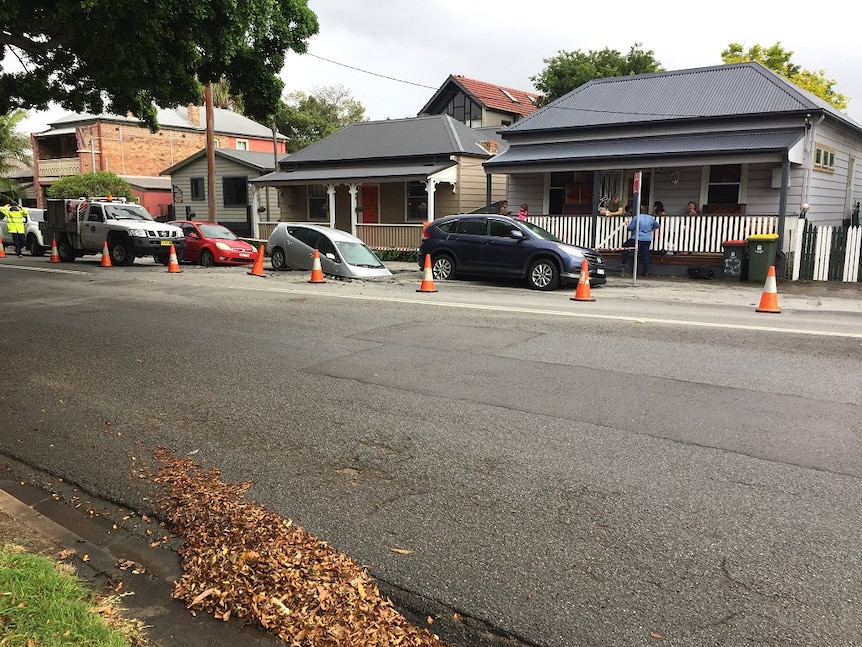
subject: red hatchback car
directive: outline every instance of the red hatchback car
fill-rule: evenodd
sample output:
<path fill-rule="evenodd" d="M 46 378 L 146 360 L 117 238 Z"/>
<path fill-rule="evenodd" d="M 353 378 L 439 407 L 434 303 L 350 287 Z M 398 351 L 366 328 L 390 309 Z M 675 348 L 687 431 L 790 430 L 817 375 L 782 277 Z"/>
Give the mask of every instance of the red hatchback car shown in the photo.
<path fill-rule="evenodd" d="M 225 226 L 204 221 L 200 222 L 184 220 L 179 220 L 168 223 L 182 228 L 185 238 L 185 247 L 182 260 L 206 266 L 217 264 L 226 265 L 244 265 L 253 263 L 256 258 L 257 252 L 253 245 L 241 239 Z"/>

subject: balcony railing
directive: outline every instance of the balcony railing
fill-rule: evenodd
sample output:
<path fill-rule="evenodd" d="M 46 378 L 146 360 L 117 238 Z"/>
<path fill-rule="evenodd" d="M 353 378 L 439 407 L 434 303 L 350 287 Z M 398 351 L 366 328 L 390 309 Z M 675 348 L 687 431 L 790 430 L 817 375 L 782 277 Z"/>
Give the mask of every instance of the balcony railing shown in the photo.
<path fill-rule="evenodd" d="M 75 157 L 73 158 L 45 159 L 38 160 L 38 171 L 40 177 L 59 177 L 79 174 L 81 170 L 79 159 Z"/>

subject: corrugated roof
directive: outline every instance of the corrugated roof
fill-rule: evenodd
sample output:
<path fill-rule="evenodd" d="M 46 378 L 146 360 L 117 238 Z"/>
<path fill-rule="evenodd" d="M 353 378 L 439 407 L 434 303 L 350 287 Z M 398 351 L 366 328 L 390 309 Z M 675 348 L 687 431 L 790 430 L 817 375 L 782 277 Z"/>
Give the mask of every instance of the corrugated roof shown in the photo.
<path fill-rule="evenodd" d="M 456 88 L 470 96 L 485 108 L 495 111 L 509 113 L 522 118 L 537 111 L 536 102 L 540 96 L 537 92 L 530 92 L 469 78 L 459 75 L 450 75 L 446 81 L 435 93 L 418 114 L 436 113 L 449 102 L 453 93 L 457 92 Z"/>
<path fill-rule="evenodd" d="M 311 162 L 338 162 L 354 160 L 381 160 L 389 158 L 422 157 L 448 155 L 471 155 L 485 157 L 491 156 L 480 144 L 489 138 L 487 133 L 481 133 L 446 115 L 363 122 L 355 123 L 295 153 L 281 164 L 300 164 Z"/>
<path fill-rule="evenodd" d="M 409 179 L 422 179 L 453 166 L 454 161 L 441 164 L 389 165 L 363 166 L 352 166 L 340 168 L 328 167 L 274 172 L 249 181 L 253 183 L 269 184 L 298 183 L 304 184 L 316 182 L 343 181 L 348 180 L 395 179 L 402 181 Z"/>
<path fill-rule="evenodd" d="M 167 190 L 171 190 L 171 182 L 170 178 L 164 177 L 140 176 L 120 175 L 119 177 L 129 183 L 132 187 L 145 190 L 150 189 Z"/>
<path fill-rule="evenodd" d="M 216 148 L 214 151 L 214 156 L 232 160 L 237 163 L 251 168 L 260 172 L 271 171 L 275 169 L 275 164 L 272 152 L 261 152 Z M 189 156 L 161 172 L 161 175 L 168 175 L 183 167 L 200 159 L 206 155 L 206 147 Z M 288 155 L 280 154 L 280 159 L 284 159 Z"/>
<path fill-rule="evenodd" d="M 549 163 L 574 160 L 594 162 L 601 159 L 652 157 L 668 157 L 697 154 L 754 153 L 785 152 L 804 137 L 804 128 L 794 129 L 733 132 L 679 136 L 663 136 L 548 143 L 514 146 L 484 164 L 485 168 L 497 170 L 501 167 L 508 167 L 524 164 Z"/>
<path fill-rule="evenodd" d="M 758 63 L 749 62 L 738 64 L 592 80 L 505 129 L 507 134 L 540 130 L 634 124 L 639 123 L 786 113 L 822 110 L 859 128 L 854 122 L 821 99 L 807 92 Z"/>

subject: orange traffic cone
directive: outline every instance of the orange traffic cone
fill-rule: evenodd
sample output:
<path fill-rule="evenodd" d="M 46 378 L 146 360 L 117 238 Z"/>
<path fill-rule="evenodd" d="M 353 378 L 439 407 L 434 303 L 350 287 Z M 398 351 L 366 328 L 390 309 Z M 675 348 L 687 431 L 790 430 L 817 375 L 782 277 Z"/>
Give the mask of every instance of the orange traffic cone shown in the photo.
<path fill-rule="evenodd" d="M 576 289 L 575 296 L 570 298 L 570 300 L 579 301 L 595 301 L 595 299 L 591 297 L 589 277 L 589 266 L 588 262 L 585 258 L 582 262 L 578 284 Z"/>
<path fill-rule="evenodd" d="M 102 267 L 111 267 L 112 265 L 108 248 L 106 240 L 105 242 L 104 240 L 103 245 L 102 255 L 100 265 Z"/>
<path fill-rule="evenodd" d="M 1 240 L 0 243 L 0 258 L 4 258 L 6 257 L 5 248 L 5 244 L 3 244 Z"/>
<path fill-rule="evenodd" d="M 58 252 L 55 238 L 52 238 L 51 251 L 49 262 L 52 263 L 61 263 Z"/>
<path fill-rule="evenodd" d="M 264 246 L 260 244 L 257 255 L 252 268 L 248 273 L 248 274 L 256 276 L 265 277 L 264 268 Z"/>
<path fill-rule="evenodd" d="M 430 254 L 426 254 L 424 264 L 422 281 L 419 289 L 415 290 L 418 292 L 428 292 L 432 293 L 437 292 L 434 281 Z"/>
<path fill-rule="evenodd" d="M 774 265 L 769 267 L 763 293 L 759 305 L 756 310 L 757 312 L 776 313 L 780 313 L 780 309 L 778 303 L 777 286 Z"/>
<path fill-rule="evenodd" d="M 313 263 L 309 283 L 326 283 L 322 270 L 318 248 L 314 250 Z"/>
<path fill-rule="evenodd" d="M 170 273 L 177 273 L 181 272 L 176 253 L 175 248 L 173 244 L 171 244 L 170 247 L 168 269 L 167 271 Z"/>

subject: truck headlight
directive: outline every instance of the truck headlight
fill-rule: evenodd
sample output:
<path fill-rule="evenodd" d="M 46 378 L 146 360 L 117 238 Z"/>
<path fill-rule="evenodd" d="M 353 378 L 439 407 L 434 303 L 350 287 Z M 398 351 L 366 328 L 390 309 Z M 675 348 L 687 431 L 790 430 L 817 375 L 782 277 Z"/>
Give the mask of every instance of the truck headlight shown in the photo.
<path fill-rule="evenodd" d="M 147 237 L 147 231 L 144 229 L 132 229 L 128 230 L 128 235 L 135 237 Z"/>

